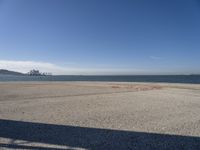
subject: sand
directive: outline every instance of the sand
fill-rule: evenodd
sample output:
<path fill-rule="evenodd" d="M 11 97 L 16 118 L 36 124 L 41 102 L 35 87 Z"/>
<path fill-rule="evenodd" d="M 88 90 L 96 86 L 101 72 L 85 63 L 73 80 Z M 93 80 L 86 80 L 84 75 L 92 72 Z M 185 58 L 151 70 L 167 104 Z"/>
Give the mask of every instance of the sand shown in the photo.
<path fill-rule="evenodd" d="M 0 82 L 0 149 L 97 149 L 159 149 L 200 149 L 200 85 L 187 84 L 142 83 L 92 82 Z"/>

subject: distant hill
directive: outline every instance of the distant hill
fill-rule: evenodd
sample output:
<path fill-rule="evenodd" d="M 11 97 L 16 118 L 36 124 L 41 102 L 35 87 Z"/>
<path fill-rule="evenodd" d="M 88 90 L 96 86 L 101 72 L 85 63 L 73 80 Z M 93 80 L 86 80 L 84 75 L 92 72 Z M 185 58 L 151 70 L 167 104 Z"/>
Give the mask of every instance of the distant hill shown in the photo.
<path fill-rule="evenodd" d="M 24 74 L 19 72 L 11 71 L 3 69 L 0 69 L 0 75 L 26 75 Z"/>

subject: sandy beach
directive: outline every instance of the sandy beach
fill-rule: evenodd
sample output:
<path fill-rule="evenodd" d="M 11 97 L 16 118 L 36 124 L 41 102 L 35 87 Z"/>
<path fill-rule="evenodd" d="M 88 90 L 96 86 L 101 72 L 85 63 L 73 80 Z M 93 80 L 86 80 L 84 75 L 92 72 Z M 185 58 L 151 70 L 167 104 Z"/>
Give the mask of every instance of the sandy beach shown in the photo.
<path fill-rule="evenodd" d="M 44 150 L 49 149 L 145 149 L 192 149 L 200 149 L 200 85 L 188 84 L 147 83 L 105 82 L 0 82 L 0 149 L 40 149 Z"/>

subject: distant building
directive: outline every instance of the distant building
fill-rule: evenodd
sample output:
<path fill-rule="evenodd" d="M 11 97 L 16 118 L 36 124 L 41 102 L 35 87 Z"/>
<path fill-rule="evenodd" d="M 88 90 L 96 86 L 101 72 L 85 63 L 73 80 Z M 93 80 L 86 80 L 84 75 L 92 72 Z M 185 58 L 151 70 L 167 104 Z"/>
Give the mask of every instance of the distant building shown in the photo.
<path fill-rule="evenodd" d="M 38 71 L 40 70 L 33 70 L 35 69 L 29 71 L 31 72 L 27 73 L 31 76 L 38 76 L 42 74 Z"/>
<path fill-rule="evenodd" d="M 28 73 L 28 75 L 33 76 L 48 76 L 53 74 L 49 73 L 42 73 L 38 70 L 32 69 L 34 70 L 30 70 Z"/>

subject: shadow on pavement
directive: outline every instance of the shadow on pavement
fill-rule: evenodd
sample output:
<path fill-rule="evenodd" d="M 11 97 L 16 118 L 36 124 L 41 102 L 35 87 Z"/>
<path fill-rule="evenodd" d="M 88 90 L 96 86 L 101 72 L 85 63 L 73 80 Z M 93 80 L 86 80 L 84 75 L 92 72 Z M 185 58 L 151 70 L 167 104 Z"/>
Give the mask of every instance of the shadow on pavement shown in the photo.
<path fill-rule="evenodd" d="M 9 143 L 1 143 L 1 138 L 8 138 L 14 140 L 21 140 L 29 142 L 36 142 L 46 144 L 51 144 L 55 145 L 66 146 L 74 148 L 93 149 L 97 150 L 114 149 L 130 149 L 139 150 L 143 149 L 148 150 L 153 150 L 157 149 L 162 150 L 176 150 L 196 150 L 200 149 L 200 137 L 199 137 L 172 135 L 158 134 L 141 132 L 127 131 L 104 129 L 81 127 L 62 125 L 27 122 L 10 120 L 6 120 L 0 119 L 0 148 L 21 149 L 39 149 L 43 150 L 50 149 L 50 150 L 55 148 L 42 147 L 36 146 L 26 146 L 17 144 Z M 58 147 L 54 149 L 59 149 Z"/>

